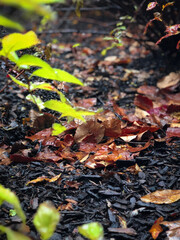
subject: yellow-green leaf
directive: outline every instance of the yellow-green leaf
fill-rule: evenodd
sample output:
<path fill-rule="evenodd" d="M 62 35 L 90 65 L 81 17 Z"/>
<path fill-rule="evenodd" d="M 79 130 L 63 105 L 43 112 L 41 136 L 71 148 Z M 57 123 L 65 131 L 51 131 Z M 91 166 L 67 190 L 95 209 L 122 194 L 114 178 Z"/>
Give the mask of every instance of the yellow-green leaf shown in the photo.
<path fill-rule="evenodd" d="M 46 240 L 50 238 L 53 234 L 60 219 L 60 214 L 56 208 L 50 203 L 49 202 L 45 202 L 41 204 L 40 205 L 34 217 L 33 222 L 38 232 L 40 233 L 41 237 L 42 240 Z"/>
<path fill-rule="evenodd" d="M 52 69 L 50 65 L 48 63 L 37 57 L 32 55 L 24 54 L 26 55 L 24 55 L 21 57 L 19 59 L 16 64 L 17 64 L 18 67 L 23 68 L 24 64 L 26 66 L 35 66 L 39 67 L 44 68 L 47 70 L 48 68 L 51 69 Z"/>
<path fill-rule="evenodd" d="M 40 41 L 37 37 L 35 33 L 32 31 L 30 31 L 24 34 L 18 33 L 13 33 L 6 36 L 2 39 L 2 48 L 0 52 L 0 56 L 4 56 L 8 58 L 12 61 L 17 62 L 18 59 L 16 54 L 15 53 L 16 51 L 24 49 L 29 48 L 40 43 Z"/>
<path fill-rule="evenodd" d="M 23 26 L 20 24 L 5 17 L 1 15 L 0 16 L 0 25 L 1 25 L 8 28 L 12 28 L 22 32 L 25 30 Z"/>
<path fill-rule="evenodd" d="M 22 82 L 21 81 L 16 79 L 16 78 L 9 74 L 10 78 L 17 84 L 20 86 L 25 87 L 27 90 L 28 88 L 28 84 L 26 84 Z"/>
<path fill-rule="evenodd" d="M 35 89 L 40 89 L 50 91 L 57 91 L 57 89 L 50 84 L 49 83 L 35 82 L 36 83 L 31 83 L 30 87 L 30 91 L 37 90 Z"/>
<path fill-rule="evenodd" d="M 52 12 L 50 8 L 46 8 L 48 7 L 44 4 L 59 3 L 64 3 L 64 0 L 17 0 L 19 1 L 13 0 L 0 0 L 0 4 L 1 3 L 5 5 L 13 6 L 17 7 L 22 8 L 28 11 L 35 12 L 37 14 L 41 16 L 45 16 L 47 18 L 51 18 L 52 16 Z"/>
<path fill-rule="evenodd" d="M 14 208 L 17 214 L 21 219 L 23 222 L 24 224 L 26 220 L 26 217 L 21 207 L 18 197 L 9 189 L 4 187 L 5 186 L 0 185 L 0 205 L 5 201 L 13 205 Z"/>
<path fill-rule="evenodd" d="M 72 83 L 80 85 L 83 85 L 83 83 L 78 79 L 72 75 L 67 72 L 66 71 L 54 68 L 49 69 L 46 71 L 42 68 L 43 69 L 39 69 L 35 71 L 34 71 L 32 75 L 38 76 L 44 78 L 52 80 L 61 81 Z"/>
<path fill-rule="evenodd" d="M 54 123 L 52 126 L 53 130 L 52 131 L 52 136 L 58 135 L 65 131 L 66 129 L 66 127 L 58 123 Z"/>
<path fill-rule="evenodd" d="M 104 232 L 103 227 L 100 223 L 96 222 L 90 222 L 92 223 L 84 224 L 78 227 L 78 230 L 80 234 L 87 238 L 91 240 L 103 240 L 104 236 Z"/>
<path fill-rule="evenodd" d="M 48 100 L 50 101 L 46 101 L 44 104 L 45 107 L 58 112 L 62 113 L 62 116 L 68 116 L 85 121 L 85 120 L 82 115 L 71 106 L 68 104 L 61 102 L 57 100 Z"/>
<path fill-rule="evenodd" d="M 6 234 L 7 235 L 7 239 L 10 240 L 30 240 L 30 238 L 18 232 L 14 231 L 9 228 L 2 225 L 0 225 L 0 231 Z"/>

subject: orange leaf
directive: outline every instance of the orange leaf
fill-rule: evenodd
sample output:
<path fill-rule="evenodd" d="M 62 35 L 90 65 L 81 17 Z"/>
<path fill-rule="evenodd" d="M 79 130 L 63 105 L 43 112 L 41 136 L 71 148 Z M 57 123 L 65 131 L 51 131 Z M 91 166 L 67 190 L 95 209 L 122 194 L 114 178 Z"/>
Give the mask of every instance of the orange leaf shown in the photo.
<path fill-rule="evenodd" d="M 169 2 L 163 5 L 162 6 L 162 12 L 167 6 L 171 6 L 174 5 L 174 2 Z"/>
<path fill-rule="evenodd" d="M 26 185 L 32 184 L 44 181 L 53 182 L 57 181 L 60 177 L 61 176 L 61 172 L 60 174 L 55 176 L 51 178 L 47 178 L 46 176 L 42 176 L 32 180 L 28 182 L 27 183 Z"/>
<path fill-rule="evenodd" d="M 153 239 L 157 239 L 157 238 L 159 235 L 163 230 L 161 226 L 160 227 L 160 223 L 164 220 L 163 217 L 161 217 L 157 219 L 149 231 L 151 234 Z"/>
<path fill-rule="evenodd" d="M 180 190 L 172 190 L 169 189 L 165 190 L 158 190 L 152 193 L 146 195 L 142 197 L 141 196 L 141 201 L 148 203 L 161 204 L 170 204 L 179 200 L 180 198 Z"/>

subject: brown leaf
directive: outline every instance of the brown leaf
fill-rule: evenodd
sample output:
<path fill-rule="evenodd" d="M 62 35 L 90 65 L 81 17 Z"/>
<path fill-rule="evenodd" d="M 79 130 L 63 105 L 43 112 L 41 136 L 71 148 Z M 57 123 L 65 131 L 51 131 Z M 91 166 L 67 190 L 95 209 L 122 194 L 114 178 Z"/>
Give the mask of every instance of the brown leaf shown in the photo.
<path fill-rule="evenodd" d="M 160 223 L 164 220 L 163 217 L 161 217 L 157 219 L 149 231 L 151 233 L 152 237 L 154 240 L 157 239 L 157 238 L 159 235 L 163 230 L 161 226 L 160 227 Z"/>
<path fill-rule="evenodd" d="M 94 140 L 94 142 L 98 143 L 103 139 L 105 130 L 103 125 L 102 124 L 97 122 L 96 119 L 91 119 L 93 120 L 88 120 L 87 122 L 83 123 L 79 126 L 77 127 L 76 132 L 74 138 L 77 143 L 79 143 L 86 139 L 88 137 L 93 137 L 90 139 Z"/>
<path fill-rule="evenodd" d="M 157 88 L 153 86 L 143 85 L 144 86 L 140 86 L 137 90 L 138 93 L 151 96 L 156 95 L 158 92 L 159 91 L 158 88 Z"/>
<path fill-rule="evenodd" d="M 136 236 L 137 234 L 137 232 L 132 228 L 108 228 L 108 230 L 109 232 L 118 233 L 126 234 L 132 236 Z"/>
<path fill-rule="evenodd" d="M 180 73 L 171 72 L 170 74 L 164 77 L 158 81 L 157 86 L 158 88 L 162 89 L 171 87 L 179 83 L 180 81 Z"/>
<path fill-rule="evenodd" d="M 179 200 L 180 198 L 180 190 L 172 190 L 169 189 L 165 190 L 158 190 L 152 193 L 146 195 L 142 197 L 141 196 L 141 201 L 148 203 L 161 204 L 170 204 Z"/>
<path fill-rule="evenodd" d="M 170 222 L 166 221 L 161 222 L 161 224 L 166 225 L 164 226 L 169 227 L 169 231 L 166 231 L 167 236 L 167 240 L 179 240 L 180 238 L 180 220 L 178 221 L 174 221 Z"/>
<path fill-rule="evenodd" d="M 167 138 L 174 137 L 180 137 L 180 128 L 178 127 L 169 127 L 166 132 L 166 136 Z"/>

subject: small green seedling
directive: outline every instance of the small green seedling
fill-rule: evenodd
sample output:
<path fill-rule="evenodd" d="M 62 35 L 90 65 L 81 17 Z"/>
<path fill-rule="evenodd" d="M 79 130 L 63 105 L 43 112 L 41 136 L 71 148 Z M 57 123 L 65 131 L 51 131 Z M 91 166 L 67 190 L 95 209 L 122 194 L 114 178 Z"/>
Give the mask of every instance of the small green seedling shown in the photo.
<path fill-rule="evenodd" d="M 42 240 L 46 240 L 50 238 L 53 234 L 60 219 L 60 215 L 57 209 L 49 202 L 45 202 L 41 204 L 40 205 L 34 217 L 33 222 L 38 232 L 40 233 L 41 237 Z"/>
<path fill-rule="evenodd" d="M 9 189 L 4 187 L 5 186 L 0 185 L 0 205 L 5 201 L 11 204 L 12 206 L 13 204 L 14 209 L 19 217 L 25 225 L 26 219 L 26 217 L 21 207 L 18 197 Z"/>
<path fill-rule="evenodd" d="M 84 224 L 78 227 L 78 230 L 80 234 L 87 238 L 91 240 L 103 240 L 104 238 L 104 232 L 103 227 L 100 223 L 96 222 L 90 222 L 92 223 Z"/>
<path fill-rule="evenodd" d="M 0 230 L 1 232 L 6 234 L 7 235 L 7 239 L 10 240 L 31 240 L 30 238 L 18 232 L 12 230 L 8 227 L 7 227 L 0 225 Z"/>
<path fill-rule="evenodd" d="M 34 217 L 33 222 L 37 230 L 40 234 L 42 240 L 48 240 L 53 234 L 60 219 L 60 214 L 56 208 L 49 202 L 45 202 L 41 204 L 40 205 Z M 4 187 L 5 186 L 0 185 L 0 204 L 1 204 L 5 201 L 13 205 L 14 209 L 9 210 L 14 214 L 12 215 L 17 214 L 22 221 L 25 226 L 26 221 L 26 217 L 21 207 L 18 197 L 9 189 Z M 0 232 L 4 233 L 7 235 L 7 239 L 10 240 L 30 240 L 30 238 L 26 236 L 21 233 L 14 231 L 9 228 L 2 225 L 0 225 Z"/>

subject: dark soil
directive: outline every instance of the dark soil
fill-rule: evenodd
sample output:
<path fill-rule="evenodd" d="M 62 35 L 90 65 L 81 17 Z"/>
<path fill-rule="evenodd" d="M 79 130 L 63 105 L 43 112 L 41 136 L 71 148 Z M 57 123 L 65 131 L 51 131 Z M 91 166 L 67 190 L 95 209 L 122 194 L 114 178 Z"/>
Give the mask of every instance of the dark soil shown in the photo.
<path fill-rule="evenodd" d="M 105 239 L 122 239 L 151 240 L 150 229 L 154 223 L 162 215 L 166 221 L 175 221 L 180 219 L 180 201 L 166 205 L 161 205 L 141 202 L 140 197 L 160 189 L 180 189 L 180 170 L 179 165 L 180 141 L 177 137 L 170 146 L 163 142 L 157 142 L 142 152 L 132 161 L 117 161 L 114 166 L 105 168 L 89 169 L 79 162 L 72 163 L 66 160 L 57 164 L 48 162 L 12 163 L 8 165 L 0 165 L 0 183 L 16 193 L 27 216 L 27 224 L 30 228 L 29 236 L 33 239 L 38 240 L 39 237 L 32 223 L 32 218 L 40 203 L 48 200 L 53 202 L 56 207 L 60 205 L 67 205 L 70 199 L 78 203 L 72 205 L 72 209 L 61 210 L 61 220 L 51 240 L 69 240 L 74 239 L 79 240 L 84 239 L 78 234 L 77 226 L 88 222 L 97 221 L 103 225 L 105 233 Z M 97 97 L 97 107 L 104 107 L 116 89 L 116 93 L 123 96 L 116 101 L 118 105 L 126 109 L 134 107 L 134 98 L 138 87 L 145 84 L 155 86 L 158 79 L 169 73 L 177 70 L 180 65 L 179 59 L 168 58 L 158 50 L 153 53 L 138 43 L 128 39 L 124 40 L 124 48 L 111 49 L 106 56 L 117 56 L 126 59 L 130 57 L 131 61 L 109 66 L 100 67 L 97 63 L 105 58 L 100 53 L 107 43 L 97 39 L 109 33 L 113 28 L 118 18 L 118 14 L 115 10 L 107 11 L 100 9 L 95 11 L 85 10 L 79 20 L 72 12 L 66 11 L 62 12 L 57 8 L 59 12 L 59 21 L 41 34 L 38 34 L 44 43 L 55 42 L 66 44 L 67 48 L 57 55 L 53 54 L 50 60 L 54 66 L 68 71 L 79 77 L 89 86 L 95 89 L 89 93 L 76 86 L 70 87 L 67 95 L 73 102 L 85 98 Z M 30 133 L 30 127 L 23 123 L 23 119 L 29 117 L 29 110 L 35 107 L 23 99 L 28 93 L 11 83 L 4 88 L 7 82 L 6 76 L 8 71 L 7 67 L 1 62 L 0 83 L 0 88 L 5 90 L 0 92 L 1 99 L 0 106 L 0 146 L 6 146 L 11 148 L 10 154 L 21 148 L 20 145 L 25 144 L 33 153 L 36 143 L 24 139 Z M 10 206 L 6 202 L 1 206 L 0 219 L 1 224 L 17 229 L 20 223 L 19 218 L 9 216 Z M 62 172 L 61 180 L 53 183 L 43 182 L 26 186 L 27 182 L 40 176 L 52 177 Z M 123 217 L 127 221 L 127 228 L 132 228 L 138 233 L 134 236 L 130 234 L 114 232 L 110 229 L 121 227 L 119 217 Z M 142 171 L 135 175 L 125 171 L 128 167 L 136 163 L 141 167 Z M 125 69 L 136 70 L 135 74 L 130 75 L 126 81 L 121 80 L 125 73 Z M 91 49 L 93 54 L 88 53 L 84 56 L 80 53 L 86 48 Z M 57 96 L 39 93 L 46 100 Z M 164 240 L 166 236 L 166 228 L 157 239 Z M 74 50 L 70 46 L 76 43 L 81 43 L 80 47 Z M 5 235 L 0 238 L 5 240 Z"/>

